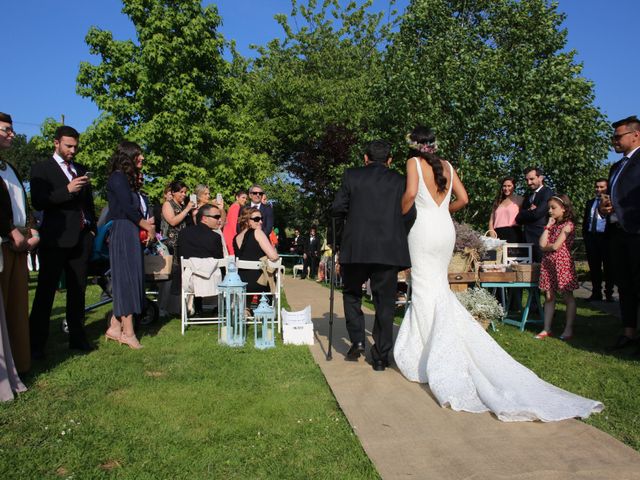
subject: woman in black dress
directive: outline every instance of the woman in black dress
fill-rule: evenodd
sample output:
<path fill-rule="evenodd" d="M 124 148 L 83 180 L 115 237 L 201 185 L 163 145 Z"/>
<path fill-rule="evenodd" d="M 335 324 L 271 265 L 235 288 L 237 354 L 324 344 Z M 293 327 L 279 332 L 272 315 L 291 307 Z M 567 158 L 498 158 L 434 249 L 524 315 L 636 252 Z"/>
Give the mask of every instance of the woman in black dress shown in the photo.
<path fill-rule="evenodd" d="M 238 225 L 240 230 L 234 239 L 233 244 L 236 257 L 241 260 L 257 261 L 266 255 L 269 260 L 275 261 L 279 259 L 279 255 L 262 229 L 262 216 L 259 209 L 251 207 L 241 211 Z M 238 273 L 242 280 L 248 283 L 247 288 L 247 292 L 253 293 L 270 291 L 268 287 L 258 284 L 257 280 L 262 275 L 262 270 L 250 270 L 238 269 Z"/>
<path fill-rule="evenodd" d="M 143 248 L 140 239 L 140 229 L 146 230 L 149 239 L 155 238 L 155 226 L 146 219 L 143 213 L 145 209 L 140 192 L 140 170 L 144 159 L 141 148 L 133 142 L 123 141 L 118 146 L 110 161 L 107 194 L 109 209 L 108 219 L 113 221 L 109 239 L 109 253 L 111 269 L 113 300 L 113 314 L 110 325 L 105 334 L 106 338 L 118 341 L 134 349 L 142 348 L 135 334 L 133 324 L 133 314 L 141 314 L 144 303 L 144 281 Z"/>

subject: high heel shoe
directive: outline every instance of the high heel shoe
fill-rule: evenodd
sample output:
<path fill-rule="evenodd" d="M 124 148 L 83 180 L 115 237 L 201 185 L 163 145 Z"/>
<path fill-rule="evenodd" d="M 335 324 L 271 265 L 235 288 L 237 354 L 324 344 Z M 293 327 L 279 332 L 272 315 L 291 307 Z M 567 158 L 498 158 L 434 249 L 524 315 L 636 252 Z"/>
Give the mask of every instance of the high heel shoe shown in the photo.
<path fill-rule="evenodd" d="M 128 346 L 132 349 L 142 349 L 143 347 L 138 340 L 135 334 L 128 336 L 123 333 L 122 333 L 119 339 L 120 343 Z"/>
<path fill-rule="evenodd" d="M 560 335 L 559 339 L 563 341 L 568 341 L 572 340 L 573 336 L 573 334 L 569 335 L 563 335 L 565 334 L 561 335 Z"/>
<path fill-rule="evenodd" d="M 122 334 L 123 333 L 119 330 L 118 329 L 117 333 L 112 333 L 115 331 L 110 327 L 105 333 L 105 339 L 108 340 L 112 340 L 118 342 L 120 341 Z"/>

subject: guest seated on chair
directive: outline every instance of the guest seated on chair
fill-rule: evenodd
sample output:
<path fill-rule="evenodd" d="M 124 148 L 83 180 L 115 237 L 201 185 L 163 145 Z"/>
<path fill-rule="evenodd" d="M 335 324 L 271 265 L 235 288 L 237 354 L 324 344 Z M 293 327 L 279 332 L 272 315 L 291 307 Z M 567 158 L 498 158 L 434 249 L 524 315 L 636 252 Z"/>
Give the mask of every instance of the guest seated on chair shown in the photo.
<path fill-rule="evenodd" d="M 179 253 L 185 260 L 190 259 L 220 259 L 224 258 L 223 238 L 218 231 L 221 225 L 222 214 L 219 208 L 211 204 L 204 204 L 198 210 L 196 217 L 197 225 L 189 226 L 180 231 L 177 244 Z M 212 296 L 217 294 L 217 284 L 222 280 L 222 275 L 219 271 L 215 278 L 214 285 L 209 286 L 214 288 L 208 291 L 209 295 L 202 296 Z M 200 296 L 195 298 L 195 310 L 197 314 L 202 313 L 202 297 Z"/>
<path fill-rule="evenodd" d="M 236 256 L 239 260 L 258 261 L 265 256 L 272 261 L 277 261 L 279 256 L 276 250 L 271 244 L 268 237 L 261 229 L 262 217 L 260 210 L 254 207 L 249 207 L 242 210 L 239 221 L 239 225 L 240 231 L 234 239 L 234 249 Z M 262 274 L 262 270 L 254 270 L 238 269 L 238 273 L 243 281 L 248 283 L 247 288 L 247 292 L 268 292 L 269 288 L 258 283 L 258 280 Z"/>

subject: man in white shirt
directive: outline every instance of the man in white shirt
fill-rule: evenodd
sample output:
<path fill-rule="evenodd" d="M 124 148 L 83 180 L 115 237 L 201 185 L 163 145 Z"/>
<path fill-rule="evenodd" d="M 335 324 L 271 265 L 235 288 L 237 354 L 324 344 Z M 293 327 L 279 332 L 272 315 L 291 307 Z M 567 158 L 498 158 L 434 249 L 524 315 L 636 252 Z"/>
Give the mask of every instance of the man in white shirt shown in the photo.
<path fill-rule="evenodd" d="M 608 240 L 605 232 L 606 226 L 606 217 L 599 212 L 602 195 L 606 193 L 608 186 L 607 178 L 598 178 L 595 182 L 595 197 L 587 202 L 584 211 L 582 226 L 582 232 L 585 244 L 592 286 L 592 293 L 588 301 L 599 301 L 603 300 L 602 291 L 603 275 L 605 286 L 605 297 L 608 302 L 613 302 L 613 272 L 609 265 L 608 250 Z"/>

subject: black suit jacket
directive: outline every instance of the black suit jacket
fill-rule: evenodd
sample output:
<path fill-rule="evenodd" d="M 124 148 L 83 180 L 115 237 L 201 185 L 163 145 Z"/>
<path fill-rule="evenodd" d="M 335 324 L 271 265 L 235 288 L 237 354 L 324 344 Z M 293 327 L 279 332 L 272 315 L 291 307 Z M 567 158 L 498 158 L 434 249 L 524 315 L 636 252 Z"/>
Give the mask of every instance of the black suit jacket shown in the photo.
<path fill-rule="evenodd" d="M 211 229 L 203 224 L 199 224 L 186 227 L 179 232 L 177 247 L 179 256 L 186 258 L 223 258 L 224 256 L 221 235 Z"/>
<path fill-rule="evenodd" d="M 40 231 L 40 247 L 56 247 L 69 248 L 77 245 L 82 229 L 82 217 L 83 213 L 88 224 L 85 228 L 95 230 L 96 218 L 92 191 L 90 185 L 85 186 L 80 192 L 72 194 L 67 190 L 67 186 L 70 182 L 55 159 L 52 157 L 47 160 L 33 165 L 31 169 L 31 196 L 33 209 L 43 211 L 43 219 Z M 86 174 L 87 170 L 83 165 L 74 162 L 74 166 L 79 176 Z"/>
<path fill-rule="evenodd" d="M 617 180 L 615 186 L 615 194 L 611 195 L 611 181 L 613 177 L 621 165 L 621 160 L 612 165 L 609 175 L 609 188 L 608 192 L 611 196 L 612 200 L 613 208 L 624 231 L 634 234 L 640 234 L 640 149 L 638 149 L 629 160 Z"/>
<path fill-rule="evenodd" d="M 403 217 L 401 210 L 401 202 L 406 184 L 405 177 L 381 164 L 374 162 L 363 167 L 348 169 L 343 177 L 341 186 L 336 194 L 332 208 L 334 217 L 346 219 L 341 238 L 339 261 L 344 264 L 355 263 L 380 264 L 407 268 L 411 265 L 407 240 L 408 229 L 405 222 L 415 218 L 415 208 Z"/>
<path fill-rule="evenodd" d="M 303 252 L 309 256 L 314 257 L 320 257 L 321 240 L 317 233 L 312 241 L 310 236 L 306 236 L 303 241 Z"/>
<path fill-rule="evenodd" d="M 11 199 L 9 192 L 4 181 L 0 178 L 0 236 L 7 236 L 13 229 L 13 215 Z M 5 163 L 6 168 L 13 170 L 14 173 L 17 179 L 22 183 L 21 179 L 17 172 L 10 163 L 6 162 Z M 28 211 L 27 213 L 27 221 L 28 219 Z"/>
<path fill-rule="evenodd" d="M 525 242 L 537 244 L 548 221 L 548 201 L 553 196 L 553 192 L 549 187 L 543 186 L 536 194 L 532 203 L 530 194 L 524 199 L 523 204 L 516 218 L 516 222 L 523 226 Z M 537 205 L 535 210 L 528 210 L 532 204 Z"/>

